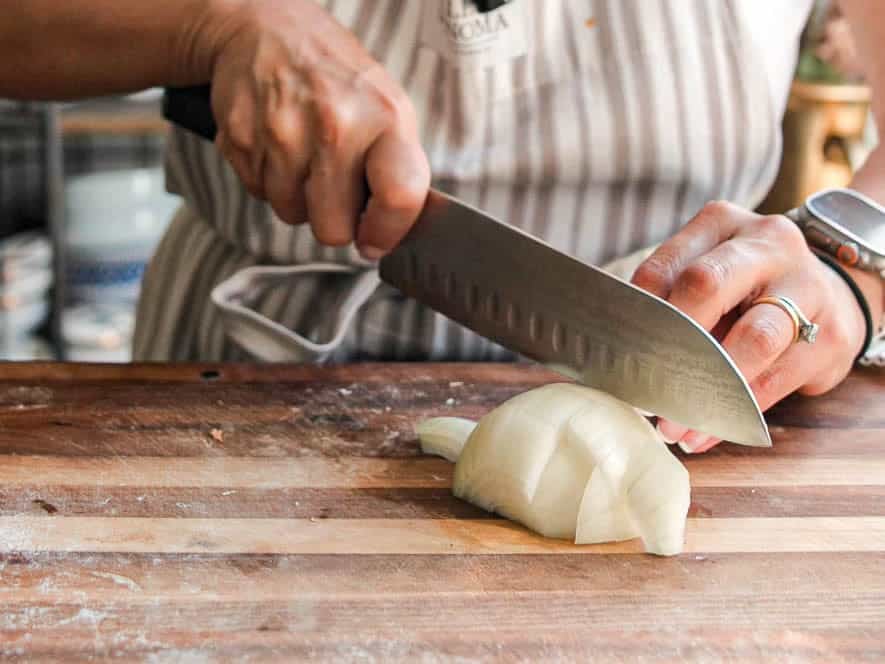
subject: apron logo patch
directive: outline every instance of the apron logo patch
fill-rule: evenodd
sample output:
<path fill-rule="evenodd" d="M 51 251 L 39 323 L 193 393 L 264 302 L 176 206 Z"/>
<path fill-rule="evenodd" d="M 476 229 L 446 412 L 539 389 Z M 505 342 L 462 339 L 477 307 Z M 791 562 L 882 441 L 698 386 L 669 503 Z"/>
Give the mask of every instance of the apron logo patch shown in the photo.
<path fill-rule="evenodd" d="M 526 23 L 525 8 L 521 0 L 515 0 L 488 12 L 480 12 L 470 0 L 435 0 L 425 4 L 425 13 L 423 19 L 422 42 L 439 53 L 451 64 L 457 67 L 483 67 L 524 55 L 527 51 Z"/>
<path fill-rule="evenodd" d="M 439 19 L 448 32 L 450 38 L 463 48 L 474 48 L 481 47 L 486 40 L 495 38 L 498 33 L 510 27 L 505 12 L 497 11 L 481 14 L 471 5 L 466 5 L 464 11 L 458 13 L 440 14 Z"/>

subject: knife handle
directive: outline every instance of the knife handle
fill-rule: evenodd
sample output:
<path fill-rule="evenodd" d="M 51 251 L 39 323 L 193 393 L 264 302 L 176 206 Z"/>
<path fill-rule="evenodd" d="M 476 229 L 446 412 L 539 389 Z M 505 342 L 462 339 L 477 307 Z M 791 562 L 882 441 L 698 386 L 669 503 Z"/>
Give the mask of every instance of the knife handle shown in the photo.
<path fill-rule="evenodd" d="M 214 141 L 217 133 L 217 127 L 211 105 L 211 85 L 207 85 L 177 88 L 166 88 L 162 106 L 163 116 L 171 122 L 188 130 L 209 141 Z"/>

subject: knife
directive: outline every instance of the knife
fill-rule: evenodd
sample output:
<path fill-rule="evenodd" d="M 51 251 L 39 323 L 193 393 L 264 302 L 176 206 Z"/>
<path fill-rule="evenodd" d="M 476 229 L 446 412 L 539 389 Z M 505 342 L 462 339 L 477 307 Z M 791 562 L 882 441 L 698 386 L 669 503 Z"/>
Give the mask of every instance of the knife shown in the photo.
<path fill-rule="evenodd" d="M 772 442 L 763 416 L 750 387 L 724 349 L 708 332 L 669 303 L 599 269 L 556 250 L 548 244 L 442 192 L 431 190 L 419 219 L 402 243 L 379 263 L 382 280 L 473 331 L 588 386 L 600 389 L 638 408 L 723 439 L 751 446 L 770 446 Z M 217 130 L 211 111 L 209 87 L 167 89 L 162 109 L 167 119 L 211 141 Z"/>

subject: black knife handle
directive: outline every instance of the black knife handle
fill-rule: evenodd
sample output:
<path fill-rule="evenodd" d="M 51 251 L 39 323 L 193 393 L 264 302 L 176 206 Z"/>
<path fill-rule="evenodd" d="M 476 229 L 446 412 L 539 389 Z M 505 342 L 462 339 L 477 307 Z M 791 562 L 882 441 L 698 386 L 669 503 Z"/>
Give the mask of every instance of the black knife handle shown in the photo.
<path fill-rule="evenodd" d="M 214 141 L 217 133 L 217 127 L 211 105 L 211 85 L 205 85 L 181 88 L 166 88 L 162 108 L 163 115 L 167 120 L 188 130 L 210 141 Z"/>

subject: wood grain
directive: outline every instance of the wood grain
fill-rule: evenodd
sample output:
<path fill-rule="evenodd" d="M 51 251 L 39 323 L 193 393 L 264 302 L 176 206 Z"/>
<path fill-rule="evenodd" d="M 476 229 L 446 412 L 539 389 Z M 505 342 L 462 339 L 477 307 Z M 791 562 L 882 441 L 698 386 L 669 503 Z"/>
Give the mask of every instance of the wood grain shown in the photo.
<path fill-rule="evenodd" d="M 454 497 L 449 488 L 323 488 L 297 487 L 261 489 L 251 488 L 228 489 L 223 487 L 125 486 L 121 487 L 103 486 L 100 490 L 84 491 L 83 486 L 22 484 L 0 488 L 0 516 L 28 515 L 187 518 L 320 518 L 383 519 L 494 518 L 492 514 Z M 693 488 L 689 516 L 696 518 L 804 516 L 853 516 L 859 513 L 871 516 L 885 516 L 885 486 L 765 486 L 743 487 L 718 486 Z"/>
<path fill-rule="evenodd" d="M 544 538 L 504 519 L 444 519 L 428 520 L 406 519 L 210 519 L 69 517 L 57 519 L 28 516 L 0 517 L 0 551 L 53 551 L 175 553 L 219 552 L 224 553 L 283 553 L 368 555 L 380 554 L 493 555 L 535 553 L 642 553 L 642 543 L 637 540 L 596 545 L 575 545 L 567 541 Z M 722 552 L 885 551 L 885 517 L 841 517 L 689 519 L 686 530 L 685 553 Z"/>
<path fill-rule="evenodd" d="M 685 554 L 668 560 L 644 555 L 638 541 L 583 547 L 541 538 L 450 496 L 451 464 L 421 456 L 413 431 L 416 420 L 444 413 L 478 418 L 505 398 L 560 377 L 535 367 L 491 365 L 369 365 L 325 368 L 179 365 L 99 366 L 38 364 L 5 366 L 0 378 L 0 659 L 27 661 L 495 661 L 882 661 L 885 657 L 885 393 L 885 375 L 859 370 L 833 393 L 814 399 L 789 398 L 770 413 L 773 450 L 724 445 L 706 456 L 682 458 L 691 473 L 693 491 Z"/>
<path fill-rule="evenodd" d="M 180 629 L 119 630 L 113 620 L 97 615 L 89 628 L 52 631 L 13 630 L 0 637 L 0 654 L 15 660 L 17 655 L 30 663 L 93 662 L 98 658 L 156 662 L 202 661 L 230 661 L 233 653 L 239 661 L 276 662 L 514 662 L 564 662 L 587 661 L 621 664 L 628 661 L 681 663 L 686 661 L 769 662 L 876 662 L 881 651 L 880 633 L 864 628 L 781 628 L 762 625 L 753 627 L 713 625 L 686 629 L 657 624 L 653 629 L 599 628 L 585 624 L 580 630 L 566 631 L 549 625 L 542 631 L 500 627 L 457 634 L 438 630 L 416 633 L 394 628 L 370 633 L 332 635 L 337 630 L 321 631 L 312 634 L 285 631 L 282 620 L 273 619 L 254 630 L 199 632 L 188 638 Z"/>
<path fill-rule="evenodd" d="M 348 487 L 352 488 L 431 487 L 446 488 L 451 486 L 453 465 L 445 460 L 428 457 L 401 459 L 351 457 L 334 459 L 326 457 L 278 458 L 231 457 L 170 459 L 166 457 L 89 457 L 24 456 L 7 458 L 0 468 L 0 486 L 14 486 L 21 483 L 64 484 L 75 478 L 77 486 L 90 487 L 212 487 L 221 488 Z M 885 486 L 885 448 L 880 455 L 863 458 L 816 458 L 784 459 L 774 456 L 736 459 L 725 455 L 692 456 L 682 459 L 693 477 L 692 485 L 698 487 L 721 486 L 738 487 L 811 485 L 818 486 Z"/>
<path fill-rule="evenodd" d="M 0 600 L 38 601 L 42 599 L 67 600 L 73 592 L 86 599 L 110 601 L 132 594 L 169 599 L 197 599 L 205 595 L 217 599 L 282 600 L 302 594 L 368 596 L 451 592 L 465 594 L 488 592 L 526 593 L 539 592 L 538 576 L 544 576 L 543 592 L 594 592 L 603 600 L 606 595 L 627 590 L 643 594 L 702 594 L 714 588 L 735 589 L 750 595 L 780 594 L 786 588 L 799 593 L 885 594 L 885 557 L 876 552 L 785 552 L 775 556 L 763 553 L 714 553 L 666 558 L 628 554 L 595 554 L 591 557 L 581 553 L 487 555 L 330 555 L 224 554 L 203 552 L 194 554 L 31 552 L 0 554 L 0 568 L 6 581 L 0 588 Z M 245 582 L 250 586 L 249 597 L 241 596 Z M 771 578 L 780 580 L 773 588 Z M 758 573 L 763 565 L 767 574 Z"/>

